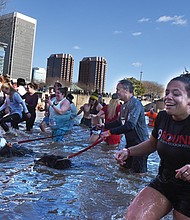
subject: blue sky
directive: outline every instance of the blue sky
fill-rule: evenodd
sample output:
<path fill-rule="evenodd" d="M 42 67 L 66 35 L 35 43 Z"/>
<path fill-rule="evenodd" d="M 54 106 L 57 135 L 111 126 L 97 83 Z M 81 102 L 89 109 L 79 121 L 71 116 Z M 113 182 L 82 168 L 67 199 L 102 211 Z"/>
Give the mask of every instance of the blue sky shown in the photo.
<path fill-rule="evenodd" d="M 77 82 L 78 76 L 79 63 L 83 57 L 88 57 L 101 56 L 105 58 L 108 64 L 106 80 L 106 92 L 113 92 L 118 81 L 125 77 L 133 77 L 140 80 L 140 72 L 143 71 L 142 80 L 153 81 L 161 84 L 165 86 L 169 79 L 183 72 L 185 67 L 190 71 L 190 0 L 161 0 L 157 1 L 151 0 L 75 0 L 71 1 L 67 0 L 8 0 L 8 4 L 2 13 L 7 13 L 16 11 L 37 19 L 37 28 L 33 66 L 37 66 L 46 68 L 47 64 L 47 59 L 51 54 L 58 53 L 67 53 L 73 56 L 75 61 L 73 82 Z"/>

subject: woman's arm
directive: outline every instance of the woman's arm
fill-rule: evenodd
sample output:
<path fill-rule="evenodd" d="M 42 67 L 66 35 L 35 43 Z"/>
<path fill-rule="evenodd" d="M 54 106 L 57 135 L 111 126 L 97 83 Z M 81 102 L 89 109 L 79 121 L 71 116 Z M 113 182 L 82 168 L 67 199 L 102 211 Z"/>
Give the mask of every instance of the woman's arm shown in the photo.
<path fill-rule="evenodd" d="M 84 110 L 84 104 L 83 107 L 82 105 L 77 113 L 77 115 L 80 115 Z"/>
<path fill-rule="evenodd" d="M 123 165 L 127 162 L 124 161 L 126 160 L 131 156 L 139 156 L 148 155 L 153 152 L 156 151 L 157 147 L 157 139 L 156 139 L 151 135 L 149 139 L 137 145 L 131 147 L 127 149 L 125 148 L 120 151 L 116 153 L 116 158 L 118 163 L 122 165 Z"/>
<path fill-rule="evenodd" d="M 8 107 L 7 105 L 7 101 L 6 98 L 3 104 L 0 108 L 0 112 L 1 111 Z"/>
<path fill-rule="evenodd" d="M 61 115 L 65 113 L 66 111 L 70 110 L 70 103 L 66 98 L 63 102 L 62 100 L 61 106 L 59 109 L 57 106 L 53 105 L 50 106 L 54 109 L 54 112 L 55 110 L 58 114 L 62 114 Z"/>

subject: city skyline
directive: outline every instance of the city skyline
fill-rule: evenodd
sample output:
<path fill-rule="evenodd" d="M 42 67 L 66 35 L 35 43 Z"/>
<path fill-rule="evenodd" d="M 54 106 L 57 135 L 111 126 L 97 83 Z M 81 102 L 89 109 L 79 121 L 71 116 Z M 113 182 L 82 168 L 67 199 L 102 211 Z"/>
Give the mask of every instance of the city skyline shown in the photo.
<path fill-rule="evenodd" d="M 98 0 L 93 3 L 86 0 L 80 0 L 72 2 L 58 0 L 55 5 L 49 0 L 34 1 L 15 0 L 13 1 L 9 0 L 5 8 L 2 12 L 3 14 L 17 11 L 31 17 L 37 19 L 37 27 L 33 66 L 47 67 L 47 59 L 51 54 L 58 53 L 67 53 L 72 55 L 75 61 L 74 70 L 73 82 L 78 82 L 79 62 L 85 57 L 94 57 L 98 56 L 103 57 L 107 60 L 106 87 L 106 91 L 114 92 L 117 81 L 125 77 L 133 77 L 140 80 L 140 72 L 142 72 L 142 80 L 158 82 L 163 85 L 167 83 L 169 79 L 183 72 L 185 68 L 190 69 L 188 49 L 190 49 L 189 38 L 190 33 L 189 22 L 190 17 L 189 13 L 190 3 L 188 0 L 175 1 L 167 0 L 161 0 L 158 2 L 154 2 L 147 0 L 138 1 L 126 0 L 115 1 L 111 2 L 107 0 L 102 1 Z"/>

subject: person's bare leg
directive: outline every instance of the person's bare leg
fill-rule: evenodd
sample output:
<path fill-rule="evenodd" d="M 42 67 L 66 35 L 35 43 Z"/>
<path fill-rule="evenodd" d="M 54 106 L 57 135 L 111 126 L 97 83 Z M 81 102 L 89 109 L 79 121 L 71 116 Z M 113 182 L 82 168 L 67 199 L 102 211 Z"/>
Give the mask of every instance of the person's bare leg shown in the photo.
<path fill-rule="evenodd" d="M 164 216 L 170 212 L 172 208 L 170 203 L 169 201 L 166 197 L 156 190 L 150 187 L 146 187 L 137 195 L 129 207 L 128 206 L 127 212 L 124 219 L 127 220 L 159 220 Z"/>
<path fill-rule="evenodd" d="M 46 132 L 46 124 L 43 120 L 40 124 L 40 128 L 42 132 Z"/>

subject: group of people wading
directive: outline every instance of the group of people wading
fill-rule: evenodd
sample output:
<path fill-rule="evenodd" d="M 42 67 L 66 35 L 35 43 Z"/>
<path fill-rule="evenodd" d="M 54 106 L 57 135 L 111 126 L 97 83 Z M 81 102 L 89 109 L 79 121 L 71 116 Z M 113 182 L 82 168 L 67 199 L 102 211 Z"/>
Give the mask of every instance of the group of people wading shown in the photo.
<path fill-rule="evenodd" d="M 147 163 L 148 155 L 157 151 L 160 158 L 160 164 L 157 176 L 136 196 L 134 200 L 128 208 L 124 218 L 128 220 L 155 220 L 160 219 L 172 211 L 175 220 L 182 220 L 190 219 L 190 137 L 190 78 L 189 74 L 183 74 L 172 79 L 167 85 L 164 98 L 165 109 L 158 113 L 151 124 L 153 128 L 151 135 L 149 137 L 147 126 L 145 120 L 145 114 L 143 104 L 134 95 L 134 87 L 132 82 L 126 79 L 119 81 L 116 87 L 116 92 L 112 96 L 109 104 L 105 105 L 101 102 L 97 93 L 92 93 L 88 102 L 83 105 L 77 113 L 76 107 L 71 106 L 73 96 L 68 97 L 67 91 L 67 87 L 62 87 L 60 83 L 55 84 L 53 93 L 46 98 L 45 116 L 40 126 L 43 131 L 48 124 L 52 130 L 52 134 L 55 141 L 61 141 L 63 137 L 71 127 L 71 122 L 73 118 L 82 113 L 81 125 L 88 127 L 91 132 L 90 141 L 93 142 L 98 138 L 102 138 L 108 145 L 113 145 L 117 146 L 120 142 L 120 135 L 124 133 L 126 141 L 126 146 L 121 150 L 116 153 L 116 159 L 121 169 L 127 169 L 135 173 L 145 174 L 147 171 Z M 12 86 L 10 82 L 5 82 L 1 81 L 1 90 L 4 96 L 4 101 L 0 107 L 1 113 L 0 125 L 7 133 L 10 126 L 6 123 L 11 123 L 11 127 L 18 129 L 18 122 L 22 120 L 24 113 L 27 123 L 26 130 L 31 130 L 35 119 L 35 115 L 34 108 L 29 108 L 29 105 L 36 103 L 34 97 L 33 101 L 25 95 L 20 95 L 18 90 Z M 35 88 L 33 84 L 27 84 L 27 93 L 32 97 L 35 93 Z"/>
<path fill-rule="evenodd" d="M 144 113 L 144 109 L 140 101 L 134 95 L 134 88 L 132 83 L 128 80 L 122 80 L 118 82 L 116 89 L 116 94 L 119 100 L 123 101 L 118 116 L 110 122 L 106 121 L 103 128 L 99 123 L 96 127 L 102 128 L 98 136 L 106 140 L 113 135 L 119 135 L 124 134 L 126 139 L 126 147 L 116 153 L 116 158 L 117 162 L 120 166 L 131 170 L 136 173 L 145 173 L 147 170 L 147 159 L 149 154 L 157 151 L 160 158 L 160 164 L 157 176 L 153 179 L 149 185 L 142 189 L 128 208 L 124 219 L 129 220 L 156 220 L 166 216 L 171 210 L 175 220 L 182 220 L 190 219 L 190 142 L 189 144 L 190 134 L 190 74 L 183 74 L 172 79 L 167 85 L 164 98 L 165 109 L 156 114 L 152 108 L 148 114 Z M 84 115 L 83 124 L 88 118 L 94 118 L 94 110 L 90 112 L 90 106 L 97 101 L 96 97 L 92 96 L 87 105 L 82 107 L 80 111 L 85 111 L 85 106 L 88 114 Z M 149 126 L 154 127 L 149 138 L 147 127 L 145 121 L 145 115 L 149 116 Z M 103 107 L 97 114 L 101 116 Z M 91 119 L 91 124 L 94 122 Z"/>

